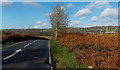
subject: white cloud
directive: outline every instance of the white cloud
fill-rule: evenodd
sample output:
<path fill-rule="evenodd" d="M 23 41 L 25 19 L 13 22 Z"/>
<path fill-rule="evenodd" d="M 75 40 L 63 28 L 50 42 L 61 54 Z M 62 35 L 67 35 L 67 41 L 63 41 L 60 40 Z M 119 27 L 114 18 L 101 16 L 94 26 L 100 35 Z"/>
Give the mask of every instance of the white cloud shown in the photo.
<path fill-rule="evenodd" d="M 115 8 L 106 8 L 100 15 L 100 17 L 116 17 L 118 14 L 118 10 Z"/>
<path fill-rule="evenodd" d="M 25 26 L 25 29 L 29 29 L 28 25 L 26 28 Z"/>
<path fill-rule="evenodd" d="M 36 29 L 41 28 L 38 26 L 40 25 L 37 25 L 33 27 Z"/>
<path fill-rule="evenodd" d="M 29 5 L 33 7 L 41 7 L 41 4 L 33 2 L 23 2 L 24 5 Z"/>
<path fill-rule="evenodd" d="M 91 21 L 97 21 L 98 19 L 98 17 L 97 16 L 93 16 L 91 19 Z"/>
<path fill-rule="evenodd" d="M 76 16 L 82 16 L 87 15 L 93 13 L 88 9 L 82 9 L 78 11 L 75 15 Z"/>
<path fill-rule="evenodd" d="M 66 8 L 62 6 L 61 5 L 61 9 L 65 10 Z"/>
<path fill-rule="evenodd" d="M 73 4 L 68 4 L 67 6 L 68 8 L 73 7 Z"/>
<path fill-rule="evenodd" d="M 40 21 L 38 21 L 34 24 L 41 24 L 43 22 Z"/>
<path fill-rule="evenodd" d="M 48 24 L 46 23 L 41 23 L 43 24 L 36 25 L 33 27 L 37 29 L 38 28 L 44 28 L 48 27 Z"/>
<path fill-rule="evenodd" d="M 81 22 L 82 21 L 72 21 L 68 23 L 68 26 L 71 27 L 75 27 L 80 26 Z"/>
<path fill-rule="evenodd" d="M 14 1 L 6 0 L 0 0 L 0 4 L 2 2 L 12 2 Z"/>
<path fill-rule="evenodd" d="M 46 23 L 41 23 L 43 24 L 35 25 L 34 28 L 50 28 L 50 25 Z"/>
<path fill-rule="evenodd" d="M 106 17 L 101 19 L 103 20 L 105 24 L 103 25 L 114 25 L 118 24 L 117 20 L 118 21 L 117 19 L 109 18 L 111 17 Z"/>
<path fill-rule="evenodd" d="M 80 17 L 81 20 L 87 18 L 85 17 Z"/>
<path fill-rule="evenodd" d="M 0 3 L 4 2 L 4 0 L 0 0 Z"/>
<path fill-rule="evenodd" d="M 34 24 L 38 24 L 33 27 L 37 29 L 38 28 L 50 28 L 52 26 L 50 24 L 39 21 L 38 21 Z"/>
<path fill-rule="evenodd" d="M 101 12 L 100 16 L 101 20 L 105 21 L 106 25 L 117 25 L 118 23 L 118 9 L 116 8 L 107 8 L 102 12 Z"/>
<path fill-rule="evenodd" d="M 13 29 L 13 27 L 9 26 L 8 29 Z"/>
<path fill-rule="evenodd" d="M 93 23 L 93 26 L 97 26 L 97 23 Z"/>
<path fill-rule="evenodd" d="M 12 5 L 14 3 L 12 2 L 2 2 L 2 6 L 8 7 Z"/>
<path fill-rule="evenodd" d="M 91 3 L 86 7 L 90 9 L 96 8 L 98 9 L 105 8 L 111 8 L 112 7 L 108 2 L 104 1 L 96 1 Z"/>
<path fill-rule="evenodd" d="M 2 0 L 0 0 L 0 3 L 4 1 Z"/>

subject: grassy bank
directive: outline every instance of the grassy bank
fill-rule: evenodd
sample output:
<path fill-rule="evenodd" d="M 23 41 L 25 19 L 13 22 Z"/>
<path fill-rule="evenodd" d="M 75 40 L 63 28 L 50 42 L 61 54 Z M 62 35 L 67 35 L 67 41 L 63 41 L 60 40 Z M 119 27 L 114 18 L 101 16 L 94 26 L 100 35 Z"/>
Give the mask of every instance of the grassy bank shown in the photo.
<path fill-rule="evenodd" d="M 59 44 L 59 42 L 58 42 L 53 39 L 52 38 L 50 42 L 51 46 L 51 49 L 53 58 L 55 62 L 56 68 L 87 68 L 87 66 L 85 65 L 79 65 L 76 60 L 72 53 L 68 51 L 67 47 L 65 47 Z"/>

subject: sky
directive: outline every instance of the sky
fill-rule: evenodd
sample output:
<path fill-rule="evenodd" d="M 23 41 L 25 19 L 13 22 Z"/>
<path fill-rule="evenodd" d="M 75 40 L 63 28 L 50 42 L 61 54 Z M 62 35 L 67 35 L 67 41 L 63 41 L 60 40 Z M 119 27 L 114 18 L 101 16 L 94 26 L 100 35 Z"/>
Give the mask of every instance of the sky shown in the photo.
<path fill-rule="evenodd" d="M 59 3 L 57 2 L 3 2 L 0 8 L 0 13 L 2 12 L 0 19 L 3 22 L 0 22 L 2 25 L 2 27 L 0 29 L 24 29 L 31 28 L 35 29 L 44 28 L 51 28 L 51 25 L 49 21 L 49 15 L 50 15 L 52 11 L 52 7 Z M 97 1 L 93 2 L 62 2 L 60 3 L 62 7 L 61 8 L 68 12 L 70 22 L 68 23 L 68 27 L 84 27 L 101 26 L 118 26 L 118 16 L 117 18 L 118 12 L 118 2 L 112 2 L 100 1 Z"/>

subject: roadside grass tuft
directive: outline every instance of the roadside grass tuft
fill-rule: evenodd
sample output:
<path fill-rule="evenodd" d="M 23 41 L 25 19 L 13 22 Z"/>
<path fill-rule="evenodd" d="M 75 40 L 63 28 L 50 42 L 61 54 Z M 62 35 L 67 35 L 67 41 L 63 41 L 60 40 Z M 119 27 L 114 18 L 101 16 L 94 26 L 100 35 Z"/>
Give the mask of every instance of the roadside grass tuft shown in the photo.
<path fill-rule="evenodd" d="M 53 58 L 54 59 L 56 68 L 88 68 L 88 66 L 86 65 L 79 65 L 76 60 L 72 53 L 68 51 L 67 47 L 60 45 L 59 42 L 55 41 L 57 40 L 51 39 L 50 40 L 51 50 Z"/>

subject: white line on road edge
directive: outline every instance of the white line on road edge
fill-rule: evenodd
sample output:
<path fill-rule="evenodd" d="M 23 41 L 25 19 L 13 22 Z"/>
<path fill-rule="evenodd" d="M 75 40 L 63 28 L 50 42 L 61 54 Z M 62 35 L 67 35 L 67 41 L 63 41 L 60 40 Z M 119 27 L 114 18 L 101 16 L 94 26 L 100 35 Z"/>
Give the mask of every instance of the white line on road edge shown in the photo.
<path fill-rule="evenodd" d="M 23 42 L 19 42 L 11 45 L 7 45 L 7 47 L 6 48 L 14 46 L 21 43 L 25 42 L 24 40 Z"/>
<path fill-rule="evenodd" d="M 37 42 L 39 40 L 37 40 L 33 41 L 33 42 L 26 45 L 23 47 L 25 48 L 33 43 Z"/>
<path fill-rule="evenodd" d="M 49 47 L 48 45 L 49 51 L 49 64 L 51 64 L 50 69 L 53 70 L 52 62 L 51 58 L 50 47 L 50 39 L 49 41 Z"/>
<path fill-rule="evenodd" d="M 2 59 L 5 60 L 6 60 L 12 57 L 17 54 L 17 53 L 22 51 L 23 50 L 19 49 L 15 51 L 16 52 Z"/>
<path fill-rule="evenodd" d="M 12 57 L 17 54 L 17 53 L 22 51 L 23 50 L 19 49 L 15 51 L 16 52 L 2 59 L 5 60 L 6 60 Z M 38 41 L 40 40 L 37 40 L 33 41 L 33 42 L 26 45 L 23 47 L 25 48 L 33 43 L 37 41 Z"/>
<path fill-rule="evenodd" d="M 25 44 L 24 48 L 32 44 L 33 43 L 30 43 L 26 45 Z"/>
<path fill-rule="evenodd" d="M 36 40 L 34 41 L 33 42 L 33 43 L 38 41 L 40 40 Z"/>

